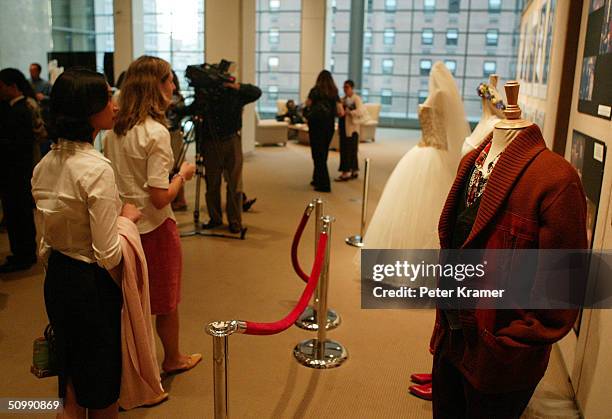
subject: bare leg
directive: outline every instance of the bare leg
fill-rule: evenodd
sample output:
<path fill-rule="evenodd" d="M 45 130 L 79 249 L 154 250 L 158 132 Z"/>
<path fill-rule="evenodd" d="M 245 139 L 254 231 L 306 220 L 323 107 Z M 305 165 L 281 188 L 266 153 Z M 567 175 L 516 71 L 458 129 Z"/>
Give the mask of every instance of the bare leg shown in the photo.
<path fill-rule="evenodd" d="M 66 394 L 64 401 L 63 410 L 57 414 L 57 419 L 86 419 L 86 409 L 80 406 L 77 402 L 75 393 L 74 388 L 71 381 L 68 381 L 67 385 Z"/>
<path fill-rule="evenodd" d="M 90 419 L 118 419 L 118 403 L 116 402 L 106 408 L 102 409 L 88 409 Z"/>
<path fill-rule="evenodd" d="M 164 349 L 164 360 L 162 364 L 162 369 L 165 371 L 169 371 L 175 369 L 182 368 L 185 364 L 189 362 L 189 357 L 181 354 L 179 348 L 179 317 L 177 308 L 170 313 L 156 316 L 156 328 L 162 342 Z"/>

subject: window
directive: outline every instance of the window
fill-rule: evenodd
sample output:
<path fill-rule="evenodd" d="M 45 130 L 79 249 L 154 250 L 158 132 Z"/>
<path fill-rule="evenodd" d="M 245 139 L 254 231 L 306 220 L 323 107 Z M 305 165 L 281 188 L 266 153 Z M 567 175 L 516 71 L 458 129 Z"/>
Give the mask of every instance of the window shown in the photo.
<path fill-rule="evenodd" d="M 270 44 L 278 44 L 280 40 L 280 33 L 279 28 L 270 28 L 269 31 L 268 35 L 268 39 Z"/>
<path fill-rule="evenodd" d="M 445 60 L 444 62 L 446 66 L 453 76 L 455 75 L 457 64 L 455 60 Z"/>
<path fill-rule="evenodd" d="M 497 46 L 498 44 L 499 31 L 496 29 L 488 29 L 486 33 L 486 45 L 489 46 Z"/>
<path fill-rule="evenodd" d="M 395 12 L 397 4 L 397 1 L 395 0 L 385 0 L 384 5 L 386 13 L 387 12 Z"/>
<path fill-rule="evenodd" d="M 382 64 L 382 73 L 385 74 L 392 74 L 393 72 L 394 60 L 392 59 L 383 59 Z"/>
<path fill-rule="evenodd" d="M 331 45 L 336 44 L 336 34 L 335 30 L 332 30 L 331 33 L 331 42 L 333 44 Z"/>
<path fill-rule="evenodd" d="M 366 103 L 368 102 L 369 98 L 369 89 L 365 88 L 364 87 L 361 91 L 361 97 L 363 102 Z"/>
<path fill-rule="evenodd" d="M 392 91 L 389 89 L 382 89 L 381 92 L 381 104 L 386 105 L 391 105 L 392 103 Z"/>
<path fill-rule="evenodd" d="M 435 0 L 424 0 L 424 11 L 428 12 L 432 12 L 435 11 Z"/>
<path fill-rule="evenodd" d="M 446 35 L 446 45 L 451 46 L 456 46 L 458 43 L 458 30 L 456 29 L 448 29 Z"/>
<path fill-rule="evenodd" d="M 433 45 L 434 35 L 433 29 L 429 28 L 425 28 L 422 30 L 421 37 L 421 41 L 423 45 Z"/>
<path fill-rule="evenodd" d="M 428 96 L 428 90 L 419 90 L 418 93 L 418 103 L 419 105 L 424 103 Z"/>
<path fill-rule="evenodd" d="M 460 9 L 460 0 L 449 0 L 449 5 L 448 12 L 451 13 L 459 13 Z"/>
<path fill-rule="evenodd" d="M 423 59 L 421 60 L 420 61 L 420 75 L 424 76 L 428 76 L 430 72 L 432 65 L 432 61 L 429 59 Z"/>
<path fill-rule="evenodd" d="M 330 62 L 330 72 L 334 73 L 335 69 L 335 58 L 333 57 L 331 57 Z"/>
<path fill-rule="evenodd" d="M 172 2 L 161 0 L 142 0 L 142 17 L 144 44 L 144 54 L 163 58 L 169 62 L 176 73 L 182 90 L 188 90 L 188 84 L 184 77 L 186 67 L 191 64 L 203 62 L 204 56 L 204 1 L 198 0 L 176 1 Z M 72 10 L 72 16 L 83 18 L 90 12 L 80 13 L 79 9 Z M 76 4 L 97 4 L 102 2 L 96 1 L 77 2 L 71 1 L 65 3 Z M 54 0 L 49 3 L 58 3 Z M 121 47 L 117 46 L 114 51 Z"/>
<path fill-rule="evenodd" d="M 367 45 L 371 45 L 373 40 L 373 35 L 372 30 L 373 29 L 369 28 L 364 32 L 364 43 Z"/>
<path fill-rule="evenodd" d="M 278 86 L 274 85 L 270 85 L 269 87 L 268 85 L 268 96 L 269 100 L 277 100 L 279 91 Z"/>
<path fill-rule="evenodd" d="M 489 12 L 492 13 L 499 13 L 501 10 L 501 0 L 489 0 L 488 3 Z"/>
<path fill-rule="evenodd" d="M 395 29 L 393 28 L 386 28 L 384 31 L 383 40 L 384 38 L 384 44 L 387 45 L 393 45 L 395 42 Z"/>
<path fill-rule="evenodd" d="M 368 74 L 371 72 L 371 59 L 369 58 L 364 58 L 363 63 L 363 73 Z"/>
<path fill-rule="evenodd" d="M 275 70 L 278 68 L 280 61 L 278 56 L 272 56 L 268 57 L 268 66 L 269 70 Z"/>
<path fill-rule="evenodd" d="M 483 76 L 486 77 L 496 72 L 496 62 L 492 61 L 485 61 L 483 65 Z"/>
<path fill-rule="evenodd" d="M 298 24 L 296 29 L 296 22 L 301 22 L 301 0 L 294 0 L 290 3 L 286 1 L 255 0 L 256 15 L 255 50 L 256 75 L 255 83 L 264 93 L 255 105 L 262 118 L 267 118 L 277 113 L 277 106 L 276 102 L 279 98 L 285 100 L 292 99 L 299 102 L 300 70 L 300 54 L 301 36 Z M 177 3 L 182 4 L 185 0 L 172 1 L 164 0 L 156 0 L 165 4 Z M 204 5 L 205 1 L 201 0 L 190 0 Z M 324 65 L 329 69 L 329 58 Z M 336 68 L 340 65 L 338 58 Z"/>

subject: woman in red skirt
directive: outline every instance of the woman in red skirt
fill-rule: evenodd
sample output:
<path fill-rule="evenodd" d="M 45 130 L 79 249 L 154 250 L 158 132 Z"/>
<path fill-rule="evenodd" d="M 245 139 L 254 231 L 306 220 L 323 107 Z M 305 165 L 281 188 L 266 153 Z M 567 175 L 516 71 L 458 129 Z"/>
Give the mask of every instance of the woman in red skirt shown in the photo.
<path fill-rule="evenodd" d="M 169 182 L 169 174 L 172 169 L 174 160 L 165 115 L 170 104 L 175 87 L 170 64 L 164 60 L 156 57 L 142 56 L 133 62 L 129 67 L 122 85 L 119 110 L 113 131 L 108 132 L 104 141 L 104 153 L 110 160 L 116 175 L 120 195 L 124 202 L 132 203 L 140 209 L 143 215 L 137 225 L 139 229 L 148 267 L 152 314 L 156 315 L 156 328 L 164 348 L 164 358 L 162 369 L 167 375 L 192 369 L 201 359 L 201 354 L 183 355 L 179 349 L 179 323 L 178 304 L 180 300 L 180 288 L 182 269 L 182 256 L 179 236 L 171 204 L 185 182 L 193 177 L 196 167 L 191 163 L 184 162 L 178 173 Z"/>

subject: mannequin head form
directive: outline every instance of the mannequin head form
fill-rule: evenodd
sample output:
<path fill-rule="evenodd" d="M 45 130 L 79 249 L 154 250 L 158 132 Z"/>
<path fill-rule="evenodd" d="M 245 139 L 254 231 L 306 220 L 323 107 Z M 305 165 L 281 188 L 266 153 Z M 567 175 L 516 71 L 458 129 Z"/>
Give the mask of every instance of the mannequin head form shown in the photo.
<path fill-rule="evenodd" d="M 436 118 L 436 125 L 441 125 L 442 130 L 445 134 L 448 151 L 459 159 L 461 154 L 461 148 L 465 139 L 470 133 L 470 131 L 462 101 L 455 81 L 451 73 L 443 62 L 436 62 L 431 69 L 429 80 L 429 95 L 424 104 L 433 108 L 436 115 L 440 115 L 440 118 Z"/>

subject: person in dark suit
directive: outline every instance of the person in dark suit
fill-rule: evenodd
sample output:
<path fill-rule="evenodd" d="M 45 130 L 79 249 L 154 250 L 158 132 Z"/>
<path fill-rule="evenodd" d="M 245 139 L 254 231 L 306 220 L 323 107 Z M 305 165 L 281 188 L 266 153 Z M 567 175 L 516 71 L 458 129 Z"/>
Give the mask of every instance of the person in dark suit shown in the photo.
<path fill-rule="evenodd" d="M 33 213 L 33 202 L 30 183 L 35 156 L 34 149 L 36 144 L 35 121 L 36 103 L 31 85 L 19 70 L 11 68 L 0 70 L 0 99 L 2 103 L 0 114 L 0 190 L 9 238 L 11 254 L 0 267 L 0 274 L 28 269 L 37 262 L 35 238 L 36 234 Z"/>

